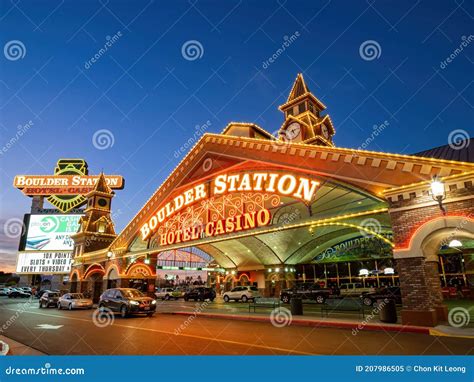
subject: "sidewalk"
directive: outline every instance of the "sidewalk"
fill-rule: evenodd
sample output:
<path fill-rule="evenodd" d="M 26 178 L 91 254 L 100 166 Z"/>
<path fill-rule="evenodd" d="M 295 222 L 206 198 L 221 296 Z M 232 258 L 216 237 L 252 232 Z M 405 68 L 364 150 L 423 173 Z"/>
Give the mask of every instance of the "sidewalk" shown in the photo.
<path fill-rule="evenodd" d="M 9 351 L 8 351 L 7 355 L 46 355 L 46 354 L 39 351 L 21 343 L 13 340 L 9 338 L 2 335 L 0 335 L 0 341 L 2 341 L 6 343 L 9 347 Z"/>
<path fill-rule="evenodd" d="M 337 319 L 328 317 L 320 318 L 313 316 L 292 316 L 290 325 L 295 326 L 303 326 L 327 328 L 333 328 L 348 329 L 354 331 L 362 331 L 364 330 L 412 333 L 439 336 L 444 336 L 466 338 L 474 338 L 474 329 L 470 328 L 458 328 L 442 325 L 433 328 L 427 327 L 407 325 L 376 322 L 369 322 L 362 319 L 337 318 Z M 220 313 L 198 312 L 176 311 L 174 312 L 160 312 L 160 314 L 165 314 L 200 317 L 214 319 L 227 319 L 244 321 L 263 322 L 271 323 L 270 314 L 248 313 Z"/>

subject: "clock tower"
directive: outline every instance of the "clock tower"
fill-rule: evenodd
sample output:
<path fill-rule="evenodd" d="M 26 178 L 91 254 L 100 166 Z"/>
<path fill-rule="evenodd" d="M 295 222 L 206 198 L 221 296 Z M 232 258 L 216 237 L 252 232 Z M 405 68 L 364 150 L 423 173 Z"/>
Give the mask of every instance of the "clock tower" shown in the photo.
<path fill-rule="evenodd" d="M 278 108 L 285 114 L 285 120 L 279 131 L 279 139 L 299 143 L 329 146 L 333 146 L 333 136 L 335 132 L 332 122 L 328 114 L 321 115 L 327 107 L 310 92 L 304 80 L 303 75 L 299 72 L 286 102 Z"/>
<path fill-rule="evenodd" d="M 84 253 L 90 252 L 102 249 L 107 248 L 116 236 L 114 225 L 111 218 L 111 203 L 114 193 L 107 184 L 105 176 L 101 173 L 93 190 L 86 194 L 87 204 L 84 210 L 85 214 L 79 221 L 79 229 L 77 233 L 72 236 L 74 243 L 74 257 L 79 257 Z"/>

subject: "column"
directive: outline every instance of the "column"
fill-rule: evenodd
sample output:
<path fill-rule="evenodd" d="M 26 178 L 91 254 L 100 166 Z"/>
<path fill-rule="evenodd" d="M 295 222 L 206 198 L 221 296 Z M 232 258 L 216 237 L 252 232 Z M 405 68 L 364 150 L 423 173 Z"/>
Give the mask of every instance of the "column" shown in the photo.
<path fill-rule="evenodd" d="M 438 261 L 433 261 L 425 260 L 425 270 L 427 279 L 427 283 L 429 288 L 430 296 L 431 303 L 437 313 L 437 317 L 438 321 L 448 321 L 448 310 L 447 306 L 443 302 L 443 297 L 442 295 Z"/>
<path fill-rule="evenodd" d="M 432 266 L 426 265 L 424 257 L 407 257 L 395 259 L 398 268 L 402 300 L 402 309 L 401 316 L 403 325 L 434 326 L 438 325 L 438 316 L 434 304 L 435 294 L 430 291 L 434 283 L 432 279 Z"/>

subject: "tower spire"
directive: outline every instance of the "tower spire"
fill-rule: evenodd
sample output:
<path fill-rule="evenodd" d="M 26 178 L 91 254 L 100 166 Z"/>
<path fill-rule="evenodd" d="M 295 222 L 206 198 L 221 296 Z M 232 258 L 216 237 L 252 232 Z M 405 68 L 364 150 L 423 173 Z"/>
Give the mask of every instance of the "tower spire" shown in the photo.
<path fill-rule="evenodd" d="M 95 192 L 99 192 L 108 194 L 112 194 L 113 192 L 111 188 L 108 185 L 104 174 L 103 171 L 100 174 L 98 179 L 94 187 L 93 191 Z"/>
<path fill-rule="evenodd" d="M 332 122 L 329 115 L 320 115 L 327 108 L 320 100 L 311 93 L 305 81 L 302 73 L 298 73 L 290 92 L 287 101 L 278 108 L 285 114 L 285 121 L 281 127 L 279 133 L 279 138 L 281 139 L 310 144 L 333 146 L 332 137 L 335 132 Z"/>
<path fill-rule="evenodd" d="M 302 73 L 298 73 L 297 77 L 288 96 L 287 103 L 303 95 L 304 94 L 309 92 L 309 90 L 304 80 Z"/>

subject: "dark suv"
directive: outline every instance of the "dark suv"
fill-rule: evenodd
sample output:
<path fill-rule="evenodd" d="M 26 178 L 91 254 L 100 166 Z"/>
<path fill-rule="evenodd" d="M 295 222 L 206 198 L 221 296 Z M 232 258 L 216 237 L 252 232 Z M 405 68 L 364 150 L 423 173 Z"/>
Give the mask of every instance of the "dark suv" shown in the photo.
<path fill-rule="evenodd" d="M 59 296 L 61 295 L 57 292 L 47 291 L 45 292 L 44 292 L 39 300 L 39 308 L 57 307 Z"/>
<path fill-rule="evenodd" d="M 149 316 L 153 315 L 156 310 L 156 300 L 146 296 L 143 293 L 136 289 L 130 288 L 113 288 L 105 291 L 100 297 L 99 306 L 99 310 L 104 311 L 105 309 L 109 309 L 113 312 L 119 312 L 122 318 L 124 318 L 132 314 L 145 314 Z"/>
<path fill-rule="evenodd" d="M 198 301 L 204 301 L 208 298 L 211 302 L 215 299 L 216 295 L 215 291 L 211 288 L 205 287 L 197 287 L 187 291 L 184 295 L 184 300 L 186 301 L 191 300 Z"/>
<path fill-rule="evenodd" d="M 328 288 L 324 288 L 317 284 L 310 284 L 306 283 L 304 284 L 297 284 L 294 288 L 282 290 L 280 294 L 280 298 L 283 303 L 289 303 L 292 298 L 297 297 L 297 298 L 313 300 L 319 304 L 323 304 L 326 300 L 334 292 Z"/>

